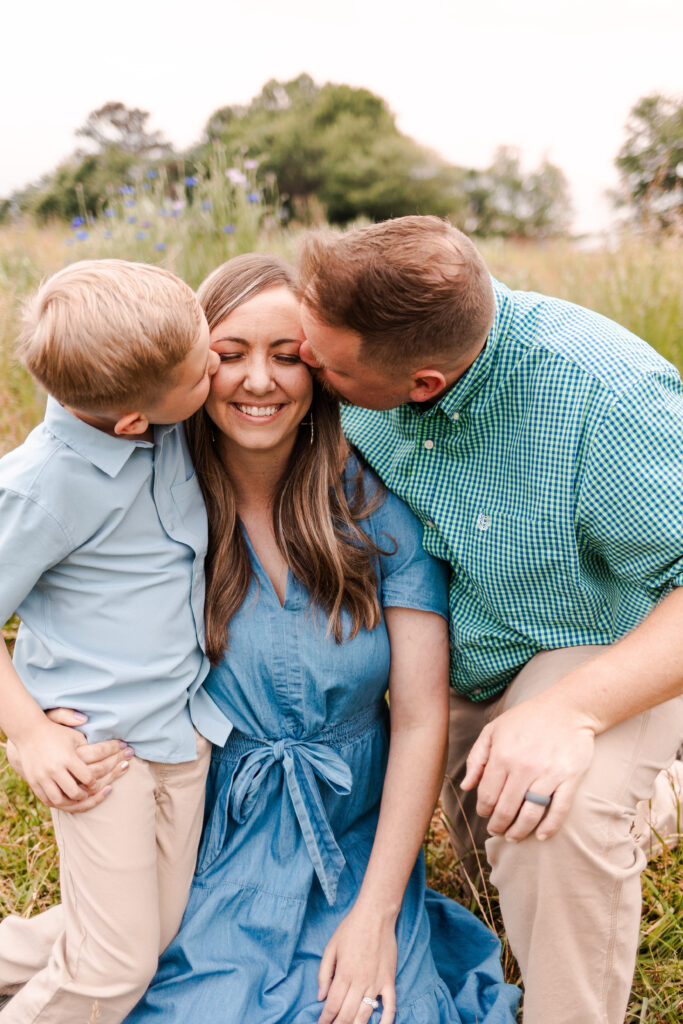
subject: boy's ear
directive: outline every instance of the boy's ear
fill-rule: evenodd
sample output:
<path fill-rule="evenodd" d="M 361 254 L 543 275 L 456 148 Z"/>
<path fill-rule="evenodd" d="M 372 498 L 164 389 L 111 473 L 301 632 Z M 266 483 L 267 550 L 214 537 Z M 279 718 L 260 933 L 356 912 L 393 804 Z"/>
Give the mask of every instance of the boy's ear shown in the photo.
<path fill-rule="evenodd" d="M 126 437 L 137 436 L 145 433 L 148 429 L 150 425 L 148 420 L 144 414 L 139 412 L 131 412 L 120 417 L 114 426 L 114 431 L 116 435 Z"/>

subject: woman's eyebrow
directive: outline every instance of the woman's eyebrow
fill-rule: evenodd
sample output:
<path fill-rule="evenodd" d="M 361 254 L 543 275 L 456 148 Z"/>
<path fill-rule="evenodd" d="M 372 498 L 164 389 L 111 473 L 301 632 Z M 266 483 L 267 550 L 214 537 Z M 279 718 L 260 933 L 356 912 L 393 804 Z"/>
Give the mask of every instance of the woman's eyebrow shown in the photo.
<path fill-rule="evenodd" d="M 221 342 L 230 342 L 248 346 L 250 343 L 248 339 L 234 336 L 222 336 L 213 340 L 212 344 L 217 344 Z M 301 340 L 292 338 L 285 338 L 275 340 L 268 344 L 270 348 L 288 344 L 291 344 L 299 346 L 301 345 Z"/>

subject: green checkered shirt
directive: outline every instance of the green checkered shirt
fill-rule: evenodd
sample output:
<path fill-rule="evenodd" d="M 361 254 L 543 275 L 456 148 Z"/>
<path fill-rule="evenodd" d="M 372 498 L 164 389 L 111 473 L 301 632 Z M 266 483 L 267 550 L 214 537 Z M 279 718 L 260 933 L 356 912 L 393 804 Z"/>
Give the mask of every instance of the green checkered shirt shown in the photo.
<path fill-rule="evenodd" d="M 450 564 L 451 683 L 456 690 L 478 701 L 504 689 L 519 668 L 538 651 L 582 644 L 608 644 L 636 626 L 673 585 L 683 585 L 683 386 L 677 371 L 644 342 L 610 320 L 580 307 L 533 293 L 513 292 L 494 280 L 497 314 L 485 348 L 470 369 L 428 410 L 411 403 L 385 412 L 345 406 L 342 415 L 344 432 L 393 492 L 405 500 L 424 524 L 423 548 Z"/>

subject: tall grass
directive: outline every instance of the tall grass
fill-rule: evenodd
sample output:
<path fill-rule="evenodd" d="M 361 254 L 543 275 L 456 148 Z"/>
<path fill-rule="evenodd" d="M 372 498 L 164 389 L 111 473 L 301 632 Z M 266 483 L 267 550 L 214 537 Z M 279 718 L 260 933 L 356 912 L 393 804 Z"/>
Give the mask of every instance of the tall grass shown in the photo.
<path fill-rule="evenodd" d="M 297 238 L 277 227 L 274 197 L 268 194 L 269 183 L 257 183 L 253 167 L 228 176 L 217 151 L 211 172 L 173 190 L 160 178 L 128 183 L 126 192 L 114 191 L 98 219 L 67 227 L 56 224 L 40 230 L 28 223 L 0 228 L 0 454 L 17 445 L 41 417 L 45 399 L 12 357 L 21 301 L 45 275 L 78 258 L 110 256 L 161 263 L 195 286 L 216 265 L 238 252 L 257 248 L 294 257 Z M 481 248 L 494 275 L 512 287 L 542 291 L 588 306 L 620 322 L 643 338 L 682 369 L 683 292 L 680 256 L 673 245 L 628 237 L 614 251 L 582 252 L 568 243 L 520 244 L 487 241 Z M 640 953 L 626 1024 L 679 1024 L 683 1017 L 681 966 L 683 959 L 683 850 L 664 852 L 644 875 L 644 911 Z M 12 775 L 0 749 L 0 913 L 32 914 L 58 899 L 57 859 L 48 815 L 23 784 Z M 494 892 L 488 890 L 483 900 L 471 891 L 455 871 L 445 831 L 436 815 L 426 844 L 430 884 L 465 903 L 504 936 Z M 510 981 L 519 978 L 513 956 L 505 947 L 505 967 Z M 10 646 L 16 621 L 3 631 Z M 232 189 L 218 187 L 227 177 Z"/>

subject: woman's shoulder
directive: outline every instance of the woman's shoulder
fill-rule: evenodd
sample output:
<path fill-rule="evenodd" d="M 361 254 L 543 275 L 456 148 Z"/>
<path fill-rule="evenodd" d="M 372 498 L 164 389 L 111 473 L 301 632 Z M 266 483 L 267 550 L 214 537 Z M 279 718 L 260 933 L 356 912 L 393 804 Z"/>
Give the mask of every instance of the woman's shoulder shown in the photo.
<path fill-rule="evenodd" d="M 421 542 L 422 534 L 421 523 L 406 504 L 388 489 L 381 479 L 356 450 L 351 447 L 342 477 L 346 498 L 351 503 L 361 495 L 361 507 L 368 510 L 359 523 L 364 530 L 372 533 L 387 532 L 391 534 L 398 544 L 399 537 L 412 543 Z"/>

